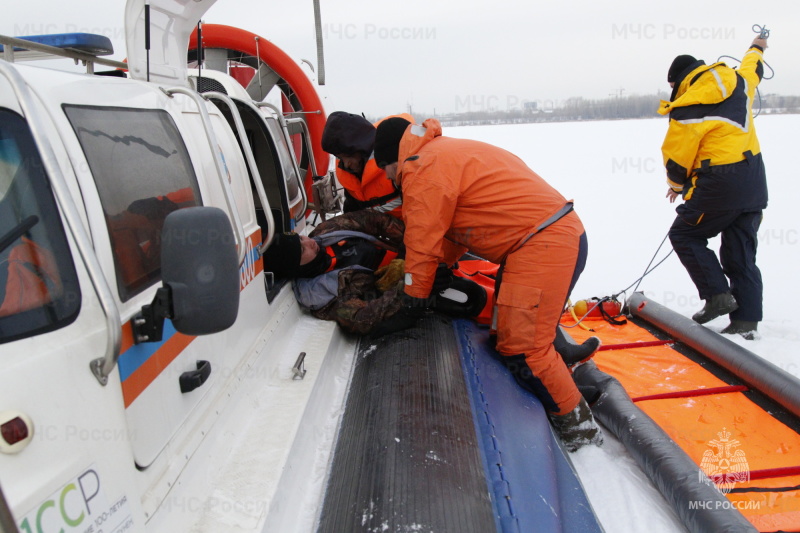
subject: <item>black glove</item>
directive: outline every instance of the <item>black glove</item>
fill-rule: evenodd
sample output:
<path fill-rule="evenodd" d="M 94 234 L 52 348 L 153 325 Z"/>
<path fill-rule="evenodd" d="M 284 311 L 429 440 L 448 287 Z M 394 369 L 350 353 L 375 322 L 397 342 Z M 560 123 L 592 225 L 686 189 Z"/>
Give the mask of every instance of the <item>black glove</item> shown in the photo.
<path fill-rule="evenodd" d="M 431 291 L 431 296 L 435 296 L 450 287 L 454 277 L 452 270 L 449 266 L 443 263 L 440 263 L 437 268 Z"/>
<path fill-rule="evenodd" d="M 429 305 L 429 299 L 413 298 L 403 294 L 403 306 L 393 315 L 374 326 L 369 336 L 374 338 L 405 330 L 413 327 L 416 323 L 424 314 Z"/>

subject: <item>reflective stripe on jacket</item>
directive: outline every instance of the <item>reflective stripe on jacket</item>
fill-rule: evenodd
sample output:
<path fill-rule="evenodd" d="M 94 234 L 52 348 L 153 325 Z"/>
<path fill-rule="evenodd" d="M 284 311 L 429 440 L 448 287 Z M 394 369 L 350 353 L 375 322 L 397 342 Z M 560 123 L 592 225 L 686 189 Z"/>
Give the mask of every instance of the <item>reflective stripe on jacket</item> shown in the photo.
<path fill-rule="evenodd" d="M 676 192 L 682 192 L 685 200 L 696 199 L 707 210 L 758 208 L 766 207 L 767 195 L 765 174 L 760 155 L 760 148 L 752 115 L 752 102 L 763 73 L 762 49 L 754 45 L 747 52 L 739 69 L 735 70 L 722 63 L 698 66 L 680 82 L 673 101 L 662 101 L 658 112 L 670 116 L 669 128 L 662 146 L 662 153 L 670 187 Z"/>

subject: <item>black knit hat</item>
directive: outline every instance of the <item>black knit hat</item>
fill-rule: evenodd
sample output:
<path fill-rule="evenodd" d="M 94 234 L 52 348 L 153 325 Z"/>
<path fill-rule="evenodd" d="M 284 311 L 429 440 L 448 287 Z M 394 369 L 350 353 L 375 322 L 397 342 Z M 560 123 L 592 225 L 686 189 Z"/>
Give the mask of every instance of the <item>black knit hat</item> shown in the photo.
<path fill-rule="evenodd" d="M 372 153 L 376 132 L 376 128 L 363 116 L 352 114 L 341 111 L 330 113 L 323 131 L 321 142 L 322 150 L 334 155 L 351 155 L 357 153 L 368 155 Z"/>
<path fill-rule="evenodd" d="M 285 233 L 276 235 L 272 243 L 263 255 L 264 270 L 274 273 L 276 277 L 294 277 L 300 265 L 301 255 L 301 248 L 300 235 L 293 233 Z"/>
<path fill-rule="evenodd" d="M 374 156 L 376 162 L 379 168 L 398 161 L 399 145 L 401 139 L 407 128 L 411 123 L 406 119 L 399 117 L 392 117 L 381 122 L 378 126 L 375 139 Z"/>
<path fill-rule="evenodd" d="M 678 55 L 673 61 L 669 69 L 667 81 L 670 82 L 680 83 L 685 75 L 683 74 L 686 69 L 698 61 L 697 59 L 690 55 Z"/>

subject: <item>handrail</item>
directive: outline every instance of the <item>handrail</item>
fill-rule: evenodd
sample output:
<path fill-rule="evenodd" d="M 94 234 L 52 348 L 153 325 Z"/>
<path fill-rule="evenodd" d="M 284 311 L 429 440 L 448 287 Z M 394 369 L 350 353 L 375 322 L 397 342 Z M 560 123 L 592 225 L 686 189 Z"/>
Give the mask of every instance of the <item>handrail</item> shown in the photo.
<path fill-rule="evenodd" d="M 294 158 L 293 154 L 289 153 L 292 165 L 298 178 L 299 186 L 303 202 L 307 204 L 307 199 L 300 175 L 299 168 Z M 261 112 L 261 103 L 255 103 L 250 100 L 240 100 L 236 100 L 246 105 L 252 109 L 260 118 L 264 118 Z M 264 239 L 264 246 L 262 250 L 262 254 L 268 247 L 271 239 Z M 289 143 L 288 139 L 284 139 L 288 147 Z M 305 205 L 301 211 L 305 213 Z M 287 201 L 292 200 L 287 197 Z M 275 107 L 270 105 L 273 109 Z"/>
<path fill-rule="evenodd" d="M 7 78 L 15 93 L 23 114 L 27 118 L 31 133 L 38 147 L 44 168 L 50 178 L 53 193 L 66 221 L 71 235 L 78 249 L 104 314 L 108 333 L 104 357 L 90 361 L 90 368 L 100 384 L 106 386 L 108 377 L 116 365 L 120 353 L 121 341 L 121 319 L 113 296 L 93 249 L 91 240 L 79 217 L 78 210 L 69 193 L 66 180 L 58 164 L 56 156 L 41 119 L 35 108 L 33 95 L 22 77 L 12 65 L 4 61 L 0 61 L 0 73 Z"/>
<path fill-rule="evenodd" d="M 315 171 L 316 171 L 316 166 L 311 141 L 310 132 L 307 124 L 304 119 L 299 117 L 297 118 L 293 118 L 285 119 L 286 125 L 299 124 L 301 127 L 303 138 L 307 149 L 309 161 L 309 167 Z"/>
<path fill-rule="evenodd" d="M 285 140 L 287 146 L 291 147 L 291 139 L 286 120 L 281 112 L 274 105 L 267 102 L 256 102 L 254 105 L 259 108 L 266 108 L 272 110 L 275 114 L 277 120 L 283 131 Z M 290 150 L 290 157 L 299 182 L 299 186 L 305 207 L 300 211 L 304 213 L 309 203 L 299 166 L 292 150 Z M 316 168 L 313 158 L 313 151 L 311 148 L 310 140 L 306 141 L 309 157 L 310 168 L 314 172 Z"/>
<path fill-rule="evenodd" d="M 94 71 L 88 65 L 94 63 L 121 69 L 127 69 L 127 63 L 103 58 L 96 56 L 92 54 L 76 50 L 67 50 L 60 48 L 35 42 L 8 36 L 0 35 L 0 44 L 4 44 L 4 53 L 6 45 L 11 47 L 10 57 L 13 58 L 14 52 L 13 47 L 17 47 L 49 54 L 53 55 L 82 61 L 87 64 L 87 70 L 91 73 Z"/>
<path fill-rule="evenodd" d="M 266 102 L 240 101 L 249 106 L 261 116 L 263 116 L 260 112 L 262 108 L 267 108 L 274 112 L 283 132 L 284 137 L 284 141 L 289 149 L 291 146 L 291 142 L 289 136 L 288 129 L 285 123 L 285 119 L 275 106 Z M 305 214 L 308 204 L 308 199 L 301 175 L 300 169 L 292 151 L 289 150 L 289 156 L 298 181 L 299 188 L 302 199 L 303 206 L 300 212 Z M 311 161 L 313 160 L 313 154 Z"/>
<path fill-rule="evenodd" d="M 266 217 L 268 229 L 266 237 L 259 246 L 259 253 L 263 253 L 267 248 L 273 237 L 275 232 L 275 224 L 268 199 L 257 167 L 252 149 L 248 141 L 245 129 L 239 112 L 233 99 L 224 93 L 211 91 L 203 94 L 204 98 L 217 98 L 226 104 L 231 111 L 247 163 L 250 168 L 260 201 Z"/>
<path fill-rule="evenodd" d="M 246 237 L 241 219 L 238 212 L 230 182 L 227 178 L 227 172 L 222 157 L 220 145 L 217 141 L 203 97 L 191 90 L 183 87 L 174 87 L 169 89 L 161 88 L 165 94 L 171 97 L 175 94 L 182 94 L 190 97 L 198 108 L 211 153 L 214 154 L 214 160 L 219 179 L 223 187 L 226 203 L 233 219 L 233 224 L 237 237 L 239 266 L 243 265 L 247 253 L 245 241 Z"/>

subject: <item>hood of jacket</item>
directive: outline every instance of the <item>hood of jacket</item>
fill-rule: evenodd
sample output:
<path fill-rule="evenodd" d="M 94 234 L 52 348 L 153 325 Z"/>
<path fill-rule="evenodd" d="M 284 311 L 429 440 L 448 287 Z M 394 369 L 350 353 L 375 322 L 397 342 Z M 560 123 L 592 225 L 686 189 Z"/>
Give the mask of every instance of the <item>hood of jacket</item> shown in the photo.
<path fill-rule="evenodd" d="M 362 116 L 340 111 L 332 112 L 328 118 L 322 134 L 321 145 L 324 151 L 334 155 L 349 155 L 360 153 L 368 156 L 373 152 L 376 130 L 375 126 Z"/>
<path fill-rule="evenodd" d="M 666 115 L 674 108 L 702 104 L 716 104 L 728 98 L 736 87 L 737 83 L 737 76 L 735 71 L 722 62 L 709 65 L 700 65 L 687 74 L 680 82 L 671 101 L 661 101 L 658 111 L 660 115 Z"/>

